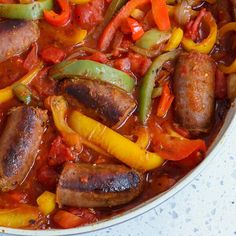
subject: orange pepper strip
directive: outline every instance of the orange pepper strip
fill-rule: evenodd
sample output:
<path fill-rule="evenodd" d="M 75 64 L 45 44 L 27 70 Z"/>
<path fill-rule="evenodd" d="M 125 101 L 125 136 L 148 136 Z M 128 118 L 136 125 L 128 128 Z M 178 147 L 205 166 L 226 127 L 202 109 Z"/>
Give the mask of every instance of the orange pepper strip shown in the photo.
<path fill-rule="evenodd" d="M 165 0 L 151 0 L 152 4 L 152 11 L 154 19 L 155 22 L 158 27 L 161 31 L 168 31 L 170 28 L 171 27 L 170 20 L 168 12 L 168 8 Z"/>
<path fill-rule="evenodd" d="M 136 41 L 142 37 L 144 33 L 144 31 L 142 27 L 137 20 L 134 19 L 129 17 L 127 20 L 127 21 L 132 33 L 132 38 L 135 42 Z"/>

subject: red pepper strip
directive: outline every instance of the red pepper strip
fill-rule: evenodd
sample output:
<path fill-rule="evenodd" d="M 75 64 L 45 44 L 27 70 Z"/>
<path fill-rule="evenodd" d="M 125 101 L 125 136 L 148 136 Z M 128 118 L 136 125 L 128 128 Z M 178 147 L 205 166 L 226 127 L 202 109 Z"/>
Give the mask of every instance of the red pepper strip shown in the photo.
<path fill-rule="evenodd" d="M 206 146 L 204 141 L 200 139 L 192 140 L 179 136 L 181 135 L 174 136 L 164 132 L 160 127 L 156 126 L 154 122 L 150 122 L 150 129 L 152 132 L 152 136 L 153 148 L 155 152 L 156 152 L 165 159 L 175 161 L 182 160 L 188 157 L 194 152 L 200 151 L 204 153 L 205 155 L 206 150 Z"/>
<path fill-rule="evenodd" d="M 166 5 L 166 0 L 151 0 L 152 4 L 152 11 L 154 19 L 155 22 L 158 28 L 162 31 L 168 31 L 171 27 L 170 20 L 168 12 L 167 3 Z"/>
<path fill-rule="evenodd" d="M 203 9 L 202 9 L 198 15 L 195 20 L 191 20 L 186 26 L 186 28 L 185 37 L 190 38 L 194 41 L 197 39 L 199 32 L 199 26 L 202 20 L 206 13 L 207 13 L 205 8 Z"/>
<path fill-rule="evenodd" d="M 38 53 L 38 49 L 37 44 L 33 44 L 32 48 L 24 61 L 23 66 L 27 71 L 31 71 L 39 62 L 39 59 L 37 53 Z"/>
<path fill-rule="evenodd" d="M 144 33 L 144 31 L 142 27 L 139 23 L 139 22 L 134 19 L 129 17 L 127 20 L 127 21 L 132 33 L 132 38 L 135 42 L 136 41 L 142 37 Z"/>
<path fill-rule="evenodd" d="M 163 85 L 163 89 L 161 97 L 158 105 L 157 112 L 157 116 L 160 117 L 164 117 L 167 113 L 174 99 L 174 97 L 171 93 L 168 83 L 165 83 L 164 87 Z"/>
<path fill-rule="evenodd" d="M 51 46 L 44 48 L 41 52 L 40 54 L 42 58 L 45 62 L 55 64 L 60 62 L 64 59 L 65 55 L 65 52 L 62 50 L 58 48 Z"/>
<path fill-rule="evenodd" d="M 103 51 L 107 50 L 118 28 L 119 28 L 123 21 L 124 21 L 129 17 L 133 10 L 139 7 L 140 6 L 150 2 L 150 0 L 130 0 L 119 12 L 110 22 L 106 27 L 101 36 L 98 43 L 98 46 L 101 51 Z"/>
<path fill-rule="evenodd" d="M 47 11 L 49 10 L 44 10 L 44 17 L 48 23 L 49 23 L 54 26 L 62 26 L 66 24 L 70 19 L 70 9 L 68 0 L 57 0 L 58 3 L 61 9 L 61 14 L 58 14 L 53 11 L 54 10 Z"/>

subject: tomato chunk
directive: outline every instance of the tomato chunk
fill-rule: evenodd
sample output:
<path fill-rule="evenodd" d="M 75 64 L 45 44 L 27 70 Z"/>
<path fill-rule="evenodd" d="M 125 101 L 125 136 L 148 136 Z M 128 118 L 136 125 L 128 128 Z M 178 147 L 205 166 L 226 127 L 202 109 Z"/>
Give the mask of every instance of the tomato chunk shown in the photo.
<path fill-rule="evenodd" d="M 40 54 L 42 58 L 45 62 L 55 64 L 60 62 L 64 59 L 65 55 L 65 52 L 62 50 L 53 46 L 49 46 L 49 47 L 44 48 L 41 52 Z"/>

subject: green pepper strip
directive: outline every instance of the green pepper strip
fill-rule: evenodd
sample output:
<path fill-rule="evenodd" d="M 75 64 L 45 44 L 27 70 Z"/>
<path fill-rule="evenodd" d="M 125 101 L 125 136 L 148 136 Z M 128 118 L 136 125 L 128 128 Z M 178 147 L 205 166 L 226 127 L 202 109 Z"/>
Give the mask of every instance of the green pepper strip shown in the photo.
<path fill-rule="evenodd" d="M 70 61 L 65 61 L 54 66 L 49 72 L 49 77 L 58 80 L 62 79 L 66 77 L 71 77 L 76 79 L 76 76 L 86 78 L 93 80 L 98 80 L 106 82 L 116 86 L 128 92 L 130 92 L 133 90 L 135 83 L 133 78 L 132 78 L 127 74 L 119 70 L 115 69 L 111 67 L 94 61 L 88 60 L 68 60 Z"/>
<path fill-rule="evenodd" d="M 45 10 L 51 10 L 53 6 L 53 0 L 42 0 L 27 4 L 0 4 L 0 17 L 2 17 L 12 19 L 35 20 L 42 18 L 44 9 Z"/>
<path fill-rule="evenodd" d="M 140 89 L 139 100 L 139 118 L 142 123 L 145 124 L 150 110 L 152 96 L 154 85 L 155 87 L 155 81 L 157 70 L 159 70 L 166 61 L 175 59 L 179 53 L 178 49 L 174 51 L 168 52 L 157 57 L 153 62 L 146 74 L 144 78 Z"/>

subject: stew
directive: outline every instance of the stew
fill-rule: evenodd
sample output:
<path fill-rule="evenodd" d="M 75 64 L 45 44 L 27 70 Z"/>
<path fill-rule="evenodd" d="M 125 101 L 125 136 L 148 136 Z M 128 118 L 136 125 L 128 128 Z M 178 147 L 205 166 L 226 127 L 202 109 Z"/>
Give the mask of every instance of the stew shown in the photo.
<path fill-rule="evenodd" d="M 220 129 L 229 108 L 236 95 L 236 61 L 235 57 L 236 45 L 236 0 L 55 0 L 0 0 L 0 200 L 0 226 L 31 229 L 70 228 L 94 223 L 126 211 L 167 190 L 205 159 L 207 151 Z"/>

